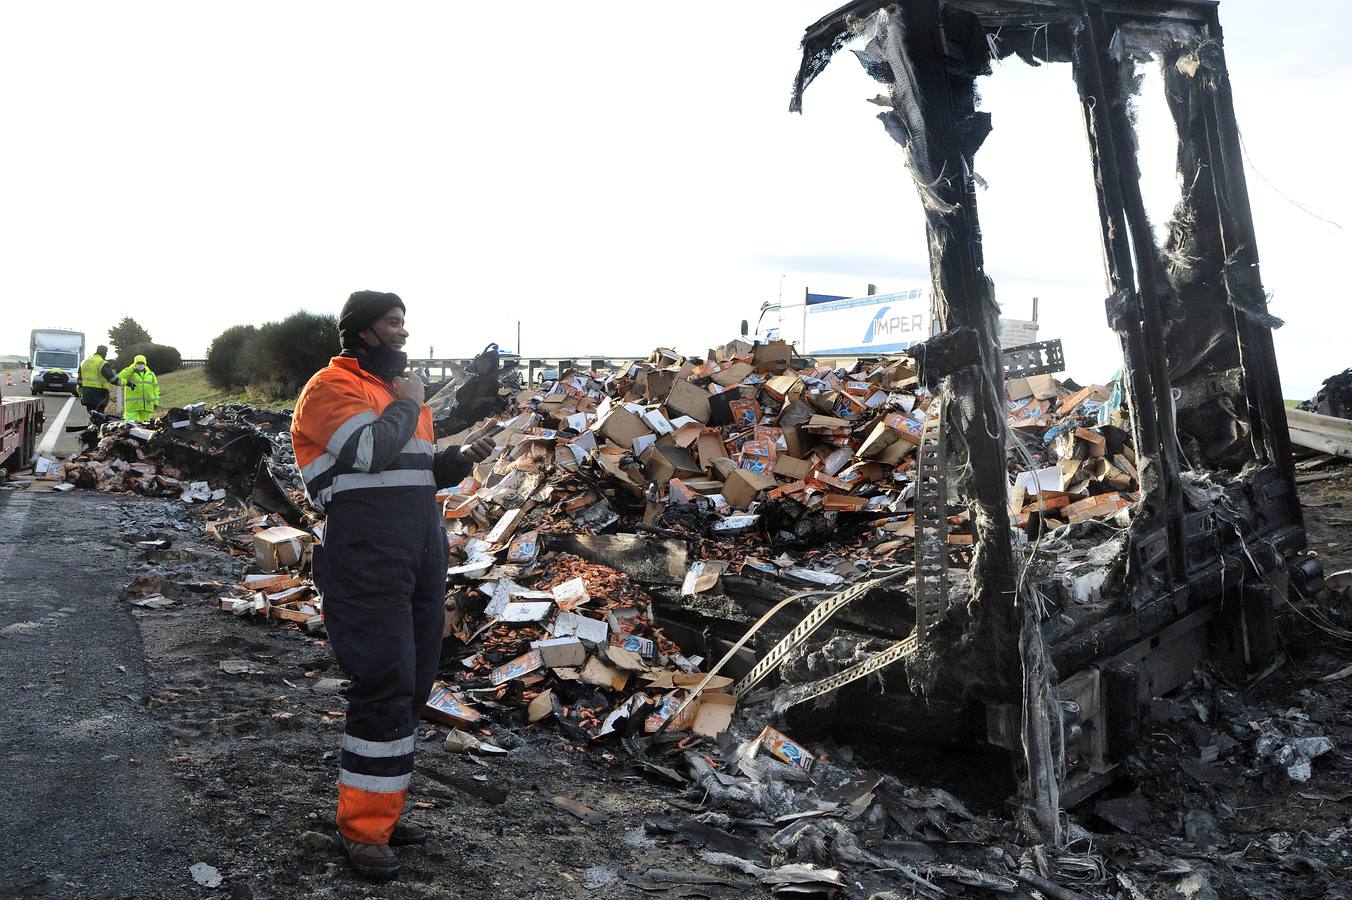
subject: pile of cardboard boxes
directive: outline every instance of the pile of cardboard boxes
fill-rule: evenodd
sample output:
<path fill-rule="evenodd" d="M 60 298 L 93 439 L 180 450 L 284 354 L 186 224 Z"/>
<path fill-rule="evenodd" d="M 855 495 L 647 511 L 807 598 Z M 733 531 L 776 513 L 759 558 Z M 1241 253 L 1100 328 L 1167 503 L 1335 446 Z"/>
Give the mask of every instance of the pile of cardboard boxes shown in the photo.
<path fill-rule="evenodd" d="M 314 532 L 280 523 L 276 516 L 248 507 L 234 512 L 221 509 L 206 520 L 206 534 L 224 544 L 234 555 L 252 558 L 251 571 L 245 574 L 231 592 L 219 598 L 219 610 L 238 616 L 247 616 L 303 628 L 312 633 L 323 631 L 322 599 L 309 574 L 311 552 L 317 534 L 322 535 L 322 526 L 316 526 Z"/>
<path fill-rule="evenodd" d="M 1089 385 L 1081 387 L 1058 381 L 1048 374 L 1006 381 L 1011 438 L 1023 452 L 1013 454 L 1010 514 L 1016 525 L 1027 528 L 1038 524 L 1045 529 L 1092 519 L 1106 519 L 1130 508 L 1138 500 L 1139 480 L 1130 428 L 1122 410 L 1120 386 Z"/>
<path fill-rule="evenodd" d="M 917 447 L 937 399 L 920 384 L 913 360 L 897 357 L 844 370 L 794 362 L 787 345 L 732 343 L 696 362 L 664 349 L 616 374 L 565 371 L 555 383 L 520 392 L 495 439 L 500 450 L 440 498 L 454 550 L 449 630 L 469 649 L 463 668 L 440 686 L 440 703 L 448 709 L 473 711 L 475 698 L 525 705 L 531 722 L 552 716 L 593 738 L 614 732 L 620 719 L 712 736 L 726 727 L 735 704 L 726 678 L 715 677 L 696 703 L 685 703 L 686 692 L 701 679 L 697 665 L 662 635 L 649 601 L 616 569 L 546 549 L 560 537 L 631 531 L 635 546 L 682 539 L 694 550 L 681 590 L 687 597 L 716 587 L 720 576 L 748 568 L 786 575 L 798 583 L 836 588 L 881 560 L 907 563 L 915 531 L 913 482 Z M 1137 483 L 1129 434 L 1112 386 L 1084 386 L 1038 376 L 1009 380 L 1011 506 L 1021 525 L 1036 517 L 1045 526 L 1113 515 L 1129 505 Z M 785 507 L 826 519 L 825 543 L 861 564 L 846 575 L 817 564 L 822 550 L 781 541 Z M 951 505 L 948 537 L 954 565 L 962 565 L 974 539 L 963 508 Z"/>
<path fill-rule="evenodd" d="M 790 503 L 793 517 L 824 514 L 832 527 L 848 522 L 869 548 L 887 541 L 899 553 L 914 535 L 914 471 L 917 448 L 936 399 L 919 381 L 915 362 L 903 356 L 841 369 L 795 361 L 788 345 L 732 342 L 696 362 L 665 349 L 615 375 L 570 371 L 543 388 L 522 391 L 496 439 L 501 452 L 478 466 L 462 484 L 440 495 L 454 542 L 466 552 L 466 566 L 486 571 L 488 554 L 537 544 L 540 531 L 594 531 L 640 523 L 728 543 L 728 558 L 740 562 L 748 534 L 776 543 L 783 516 L 764 515 Z M 1081 386 L 1041 375 L 1007 381 L 1009 399 L 1011 512 L 1020 526 L 1038 518 L 1046 527 L 1116 514 L 1134 501 L 1138 478 L 1128 428 L 1114 386 Z M 972 540 L 964 509 L 951 508 L 950 542 L 961 547 Z M 692 521 L 702 522 L 702 535 L 691 534 Z M 527 538 L 512 549 L 517 533 Z"/>
<path fill-rule="evenodd" d="M 483 701 L 524 707 L 530 724 L 554 719 L 574 739 L 594 739 L 641 729 L 653 734 L 681 707 L 690 691 L 704 679 L 699 672 L 702 659 L 686 657 L 655 621 L 651 598 L 624 574 L 612 568 L 560 552 L 521 572 L 504 567 L 495 578 L 476 583 L 480 602 L 461 597 L 452 605 L 446 629 L 467 648 L 468 656 L 440 682 L 428 704 L 428 718 L 461 727 L 474 726 L 480 715 L 475 705 Z M 731 678 L 713 678 L 695 703 L 688 703 L 668 729 L 714 737 L 728 726 L 736 704 L 730 693 Z M 531 588 L 521 585 L 516 578 L 532 582 Z"/>
<path fill-rule="evenodd" d="M 486 535 L 491 544 L 549 518 L 548 529 L 597 530 L 634 515 L 652 524 L 669 505 L 694 505 L 710 512 L 708 534 L 729 536 L 759 531 L 757 512 L 769 503 L 791 500 L 813 510 L 863 514 L 898 523 L 909 517 L 905 499 L 909 467 L 932 396 L 920 387 L 910 360 L 900 358 L 846 372 L 823 366 L 793 367 L 789 345 L 733 342 L 699 363 L 662 349 L 617 375 L 571 371 L 543 389 L 523 390 L 497 441 L 503 452 L 479 466 L 462 484 L 442 495 L 452 534 L 465 539 Z"/>

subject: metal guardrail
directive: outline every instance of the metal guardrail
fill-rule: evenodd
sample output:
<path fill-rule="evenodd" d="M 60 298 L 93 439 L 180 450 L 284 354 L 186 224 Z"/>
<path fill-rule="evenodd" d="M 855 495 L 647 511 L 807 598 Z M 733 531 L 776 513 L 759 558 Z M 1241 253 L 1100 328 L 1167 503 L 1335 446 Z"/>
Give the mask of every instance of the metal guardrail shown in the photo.
<path fill-rule="evenodd" d="M 501 359 L 504 367 L 512 362 L 527 372 L 529 383 L 536 383 L 540 374 L 550 371 L 559 371 L 575 368 L 587 371 L 617 372 L 638 360 L 648 359 L 647 353 L 624 357 L 572 356 L 525 358 L 503 355 Z M 409 366 L 414 369 L 422 370 L 438 380 L 443 379 L 454 369 L 463 369 L 474 361 L 474 357 L 457 358 L 432 358 L 410 359 Z M 206 364 L 206 359 L 182 359 L 180 368 L 200 368 Z"/>
<path fill-rule="evenodd" d="M 525 358 L 503 355 L 500 360 L 504 368 L 513 364 L 524 374 L 526 383 L 534 384 L 543 379 L 544 373 L 564 371 L 573 368 L 582 370 L 613 373 L 621 371 L 636 361 L 647 359 L 647 354 L 620 357 L 608 356 L 573 356 Z M 426 358 L 409 360 L 410 368 L 424 370 L 430 378 L 443 379 L 454 369 L 463 369 L 474 361 L 474 357 L 459 358 Z"/>
<path fill-rule="evenodd" d="M 648 359 L 648 354 L 637 354 L 619 357 L 582 355 L 522 358 L 504 354 L 501 358 L 504 367 L 514 362 L 526 375 L 526 383 L 535 384 L 544 378 L 544 373 L 572 369 L 612 373 L 621 371 L 634 362 Z M 1006 377 L 1061 371 L 1064 366 L 1060 339 L 1003 350 Z M 424 371 L 433 380 L 444 380 L 454 369 L 463 369 L 473 362 L 474 357 L 448 357 L 444 358 L 411 358 L 408 363 L 411 368 Z M 850 364 L 867 356 L 821 356 L 812 358 L 816 363 Z M 181 368 L 199 368 L 205 365 L 206 359 L 182 359 Z"/>

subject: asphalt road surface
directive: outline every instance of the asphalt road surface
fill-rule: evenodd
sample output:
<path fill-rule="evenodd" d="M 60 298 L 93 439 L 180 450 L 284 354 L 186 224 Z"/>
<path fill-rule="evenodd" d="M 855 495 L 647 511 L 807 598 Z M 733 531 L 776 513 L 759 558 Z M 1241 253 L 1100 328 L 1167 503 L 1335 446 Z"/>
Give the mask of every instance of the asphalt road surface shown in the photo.
<path fill-rule="evenodd" d="M 6 783 L 0 817 L 0 897 L 170 897 L 194 893 L 177 841 L 186 800 L 168 765 L 165 736 L 147 708 L 147 668 L 141 634 L 128 605 L 116 597 L 126 578 L 128 546 L 119 539 L 119 511 L 127 501 L 98 493 L 0 492 L 0 747 Z"/>

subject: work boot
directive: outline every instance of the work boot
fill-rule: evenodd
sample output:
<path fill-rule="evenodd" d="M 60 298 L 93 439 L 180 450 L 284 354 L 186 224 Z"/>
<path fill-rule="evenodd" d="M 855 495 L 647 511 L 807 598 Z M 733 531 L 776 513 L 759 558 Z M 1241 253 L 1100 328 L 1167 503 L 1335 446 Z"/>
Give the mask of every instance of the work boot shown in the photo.
<path fill-rule="evenodd" d="M 383 881 L 391 880 L 397 877 L 400 867 L 399 859 L 387 844 L 367 844 L 354 841 L 340 835 L 342 846 L 348 857 L 352 868 L 359 876 L 370 880 Z"/>
<path fill-rule="evenodd" d="M 395 825 L 389 841 L 389 846 L 404 846 L 421 845 L 426 843 L 428 835 L 424 829 L 413 823 L 401 822 Z"/>

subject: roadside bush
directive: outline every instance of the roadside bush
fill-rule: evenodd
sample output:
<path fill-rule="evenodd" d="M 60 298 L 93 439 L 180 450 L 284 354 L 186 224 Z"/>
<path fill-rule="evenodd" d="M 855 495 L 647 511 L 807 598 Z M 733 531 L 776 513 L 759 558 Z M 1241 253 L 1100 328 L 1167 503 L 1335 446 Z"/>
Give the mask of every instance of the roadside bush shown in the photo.
<path fill-rule="evenodd" d="M 259 331 L 254 325 L 236 325 L 225 330 L 213 340 L 207 351 L 204 369 L 206 377 L 215 387 L 225 390 L 241 389 L 249 384 L 248 359 Z"/>
<path fill-rule="evenodd" d="M 340 344 L 337 320 L 334 315 L 319 315 L 302 311 L 292 314 L 282 321 L 267 323 L 258 328 L 256 336 L 244 354 L 249 383 L 276 400 L 295 397 L 310 378 L 327 364 L 332 356 L 339 352 Z"/>
<path fill-rule="evenodd" d="M 138 343 L 123 349 L 119 347 L 119 355 L 112 363 L 119 372 L 131 365 L 136 355 L 145 355 L 148 367 L 159 376 L 178 370 L 182 364 L 181 354 L 175 347 L 153 343 Z"/>

